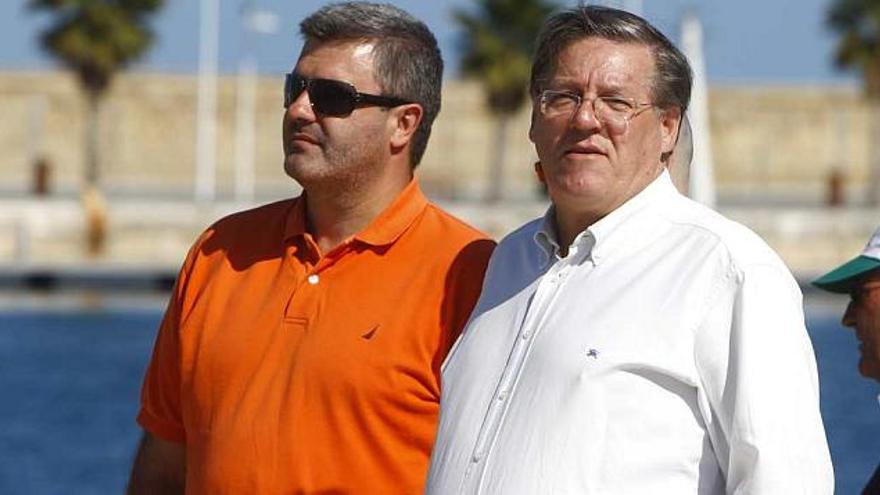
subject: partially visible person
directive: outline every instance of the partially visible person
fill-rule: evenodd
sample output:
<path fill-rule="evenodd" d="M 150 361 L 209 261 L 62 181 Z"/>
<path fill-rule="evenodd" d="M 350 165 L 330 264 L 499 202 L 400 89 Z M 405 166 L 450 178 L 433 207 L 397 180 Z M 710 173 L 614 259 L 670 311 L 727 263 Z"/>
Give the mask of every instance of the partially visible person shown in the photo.
<path fill-rule="evenodd" d="M 668 160 L 667 167 L 672 181 L 678 191 L 683 195 L 688 196 L 690 191 L 690 175 L 694 151 L 693 135 L 689 119 L 685 113 L 682 118 L 678 139 L 671 155 Z"/>
<path fill-rule="evenodd" d="M 545 215 L 508 234 L 493 253 L 476 309 L 443 369 L 440 423 L 427 486 L 427 494 L 634 494 L 749 495 L 830 494 L 833 490 L 833 472 L 820 411 L 815 357 L 804 322 L 801 292 L 794 278 L 776 254 L 755 233 L 678 193 L 667 168 L 690 97 L 692 73 L 684 56 L 662 33 L 638 16 L 616 9 L 582 5 L 553 14 L 546 22 L 538 39 L 531 80 L 532 117 L 530 133 L 552 204 Z"/>
<path fill-rule="evenodd" d="M 432 123 L 440 107 L 442 62 L 435 38 L 423 23 L 391 5 L 352 2 L 325 6 L 299 24 L 306 43 L 285 85 L 282 130 L 285 172 L 304 188 L 301 196 L 225 217 L 207 230 L 193 246 L 183 266 L 162 323 L 145 380 L 138 422 L 146 431 L 131 474 L 130 493 L 281 494 L 413 494 L 422 492 L 439 411 L 440 365 L 475 304 L 493 242 L 425 199 L 413 172 L 425 151 Z"/>
<path fill-rule="evenodd" d="M 853 329 L 860 343 L 859 349 L 861 354 L 858 369 L 863 376 L 880 382 L 880 227 L 873 234 L 861 254 L 812 282 L 816 287 L 833 293 L 848 294 L 851 299 L 842 318 L 843 325 Z M 880 465 L 879 465 L 862 493 L 866 495 L 880 495 Z"/>

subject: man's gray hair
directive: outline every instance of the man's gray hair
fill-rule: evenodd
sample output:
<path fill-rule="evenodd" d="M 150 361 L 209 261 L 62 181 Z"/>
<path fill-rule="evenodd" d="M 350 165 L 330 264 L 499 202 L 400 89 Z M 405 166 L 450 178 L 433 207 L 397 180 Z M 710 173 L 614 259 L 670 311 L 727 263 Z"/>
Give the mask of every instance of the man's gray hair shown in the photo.
<path fill-rule="evenodd" d="M 547 19 L 538 37 L 531 73 L 530 92 L 533 97 L 537 97 L 546 81 L 556 69 L 557 57 L 571 43 L 588 38 L 598 38 L 617 42 L 642 44 L 651 48 L 654 58 L 655 72 L 652 84 L 652 103 L 661 108 L 679 107 L 683 114 L 689 105 L 693 75 L 690 66 L 685 56 L 658 30 L 641 17 L 622 10 L 599 6 L 581 4 L 576 7 L 555 13 Z"/>
<path fill-rule="evenodd" d="M 300 24 L 300 32 L 305 41 L 304 52 L 322 43 L 344 41 L 372 43 L 374 47 L 374 75 L 384 95 L 396 97 L 421 104 L 424 114 L 417 130 L 413 137 L 410 152 L 411 163 L 414 168 L 420 161 L 426 148 L 433 122 L 440 110 L 443 63 L 437 41 L 427 26 L 403 10 L 388 4 L 378 4 L 366 2 L 343 2 L 323 7 L 305 19 Z"/>

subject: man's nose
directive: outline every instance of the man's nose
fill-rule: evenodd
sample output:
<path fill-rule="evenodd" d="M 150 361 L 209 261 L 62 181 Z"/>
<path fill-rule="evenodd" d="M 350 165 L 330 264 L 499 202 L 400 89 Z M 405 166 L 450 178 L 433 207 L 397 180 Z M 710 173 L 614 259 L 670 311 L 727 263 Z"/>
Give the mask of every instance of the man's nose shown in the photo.
<path fill-rule="evenodd" d="M 311 121 L 315 120 L 316 116 L 309 97 L 307 90 L 303 90 L 294 100 L 287 109 L 287 114 L 293 121 Z"/>
<path fill-rule="evenodd" d="M 587 100 L 585 98 L 574 112 L 571 118 L 571 125 L 576 128 L 581 129 L 594 129 L 600 127 L 601 125 L 597 118 L 593 104 L 593 100 Z"/>

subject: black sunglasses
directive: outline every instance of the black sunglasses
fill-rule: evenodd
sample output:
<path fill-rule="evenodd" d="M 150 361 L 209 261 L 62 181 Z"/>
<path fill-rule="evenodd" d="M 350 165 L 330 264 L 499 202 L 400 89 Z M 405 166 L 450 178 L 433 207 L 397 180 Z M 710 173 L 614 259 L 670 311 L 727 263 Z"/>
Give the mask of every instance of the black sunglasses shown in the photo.
<path fill-rule="evenodd" d="M 286 75 L 284 93 L 284 109 L 288 108 L 301 94 L 305 89 L 308 93 L 311 104 L 316 113 L 326 116 L 341 117 L 349 116 L 358 105 L 373 105 L 388 108 L 410 103 L 410 101 L 394 97 L 367 94 L 358 92 L 352 84 L 342 81 L 327 79 L 311 79 L 292 72 Z"/>

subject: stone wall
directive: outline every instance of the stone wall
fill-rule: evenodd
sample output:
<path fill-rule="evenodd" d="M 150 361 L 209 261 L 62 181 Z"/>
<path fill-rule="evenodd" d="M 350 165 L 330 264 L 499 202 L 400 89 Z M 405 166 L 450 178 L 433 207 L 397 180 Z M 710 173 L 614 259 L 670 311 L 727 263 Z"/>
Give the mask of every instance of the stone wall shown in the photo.
<path fill-rule="evenodd" d="M 710 92 L 712 140 L 715 158 L 715 175 L 722 200 L 789 198 L 820 204 L 824 196 L 827 178 L 832 167 L 843 170 L 850 198 L 858 197 L 867 179 L 868 141 L 868 114 L 857 89 L 834 87 L 714 87 Z M 100 127 L 102 142 L 101 180 L 110 194 L 161 195 L 183 196 L 192 195 L 195 155 L 197 81 L 194 77 L 150 74 L 124 74 L 116 79 L 107 97 Z M 84 168 L 83 138 L 85 105 L 73 78 L 63 73 L 6 73 L 0 75 L 0 192 L 24 193 L 31 188 L 33 154 L 42 152 L 52 163 L 53 190 L 71 194 L 78 189 Z M 419 173 L 426 188 L 439 197 L 472 199 L 480 197 L 487 188 L 488 168 L 497 134 L 492 117 L 485 111 L 480 87 L 472 82 L 446 81 L 442 111 L 435 125 L 429 147 Z M 265 199 L 288 195 L 297 188 L 282 172 L 280 135 L 282 78 L 262 77 L 258 82 L 255 156 L 257 196 Z M 506 134 L 505 188 L 508 199 L 532 197 L 536 190 L 532 167 L 535 157 L 527 136 L 530 109 L 526 108 L 511 121 Z M 217 187 L 219 198 L 228 197 L 233 190 L 235 146 L 235 77 L 221 77 L 219 89 L 217 152 Z"/>

